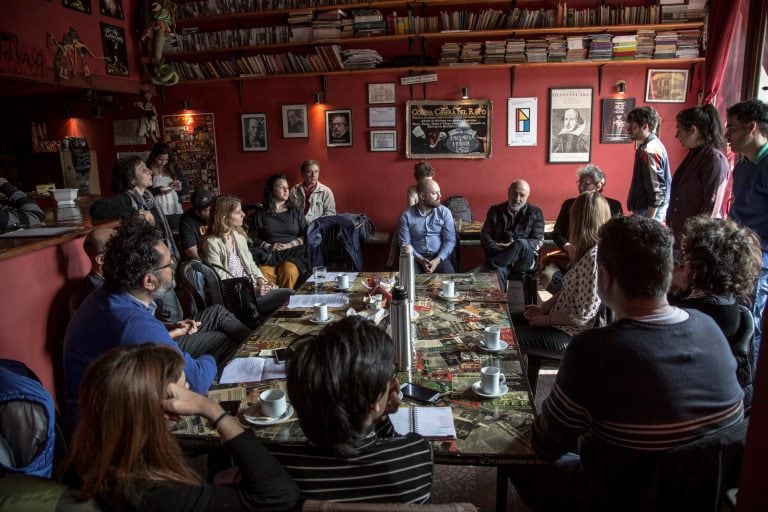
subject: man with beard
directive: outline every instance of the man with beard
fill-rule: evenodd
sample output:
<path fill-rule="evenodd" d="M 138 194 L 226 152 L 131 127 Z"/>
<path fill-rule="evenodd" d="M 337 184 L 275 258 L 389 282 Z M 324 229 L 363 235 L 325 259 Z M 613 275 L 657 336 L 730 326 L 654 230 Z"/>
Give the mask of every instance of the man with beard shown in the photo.
<path fill-rule="evenodd" d="M 123 223 L 107 244 L 104 256 L 104 285 L 89 295 L 75 313 L 66 331 L 64 341 L 65 389 L 68 427 L 72 430 L 76 424 L 80 382 L 89 364 L 100 355 L 117 346 L 150 342 L 172 346 L 183 355 L 185 362 L 185 374 L 191 390 L 205 394 L 216 374 L 216 361 L 212 355 L 203 354 L 196 358 L 182 350 L 170 335 L 194 334 L 199 326 L 196 321 L 184 320 L 168 327 L 154 317 L 155 298 L 169 290 L 173 281 L 173 273 L 177 263 L 164 243 L 158 230 L 141 218 L 131 218 Z"/>
<path fill-rule="evenodd" d="M 504 284 L 511 272 L 526 272 L 532 270 L 538 257 L 538 252 L 543 243 L 544 233 L 544 219 L 542 211 L 537 207 L 526 202 L 531 191 L 529 184 L 523 180 L 514 180 L 508 188 L 508 201 L 490 206 L 481 233 L 481 244 L 486 255 L 485 270 L 495 270 Z"/>
<path fill-rule="evenodd" d="M 406 210 L 400 215 L 399 224 L 399 237 L 402 245 L 411 245 L 413 249 L 414 259 L 417 264 L 415 268 L 417 273 L 454 273 L 454 268 L 449 258 L 456 244 L 456 233 L 451 211 L 440 203 L 441 196 L 439 184 L 433 179 L 420 181 L 417 188 L 418 202 Z"/>

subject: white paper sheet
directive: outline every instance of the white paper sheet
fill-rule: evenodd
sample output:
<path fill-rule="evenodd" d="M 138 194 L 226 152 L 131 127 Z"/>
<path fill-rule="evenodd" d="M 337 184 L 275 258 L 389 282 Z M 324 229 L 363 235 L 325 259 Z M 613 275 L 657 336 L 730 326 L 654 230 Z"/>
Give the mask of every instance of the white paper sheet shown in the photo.
<path fill-rule="evenodd" d="M 274 358 L 251 357 L 244 358 L 234 358 L 223 370 L 219 383 L 226 384 L 244 382 L 252 382 L 284 378 L 286 377 L 285 367 L 285 363 L 277 363 Z"/>
<path fill-rule="evenodd" d="M 326 303 L 330 307 L 341 307 L 346 306 L 349 302 L 348 296 L 344 294 L 312 294 L 310 295 L 295 295 L 291 296 L 287 307 L 290 309 L 301 308 L 309 308 L 313 307 L 315 303 L 322 302 Z"/>
<path fill-rule="evenodd" d="M 338 276 L 343 274 L 347 274 L 350 284 L 359 273 L 355 272 L 328 272 L 326 277 L 325 282 L 331 282 L 335 281 Z M 314 276 L 312 275 L 305 281 L 311 283 L 315 282 Z"/>

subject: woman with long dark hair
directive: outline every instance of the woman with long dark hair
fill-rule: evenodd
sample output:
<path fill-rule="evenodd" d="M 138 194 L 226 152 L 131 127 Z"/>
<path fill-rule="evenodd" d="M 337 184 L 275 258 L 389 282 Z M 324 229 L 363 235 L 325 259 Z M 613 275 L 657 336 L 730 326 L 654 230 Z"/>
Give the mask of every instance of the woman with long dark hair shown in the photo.
<path fill-rule="evenodd" d="M 710 104 L 681 110 L 676 116 L 677 126 L 676 136 L 683 147 L 687 148 L 689 152 L 676 171 L 672 179 L 670 200 L 667 216 L 667 224 L 673 232 L 676 239 L 675 244 L 678 248 L 686 220 L 696 215 L 703 214 L 713 217 L 719 216 L 729 169 L 729 164 L 724 152 L 726 146 L 722 124 L 718 113 L 714 106 Z"/>
<path fill-rule="evenodd" d="M 299 500 L 298 489 L 286 472 L 258 441 L 252 430 L 244 430 L 237 419 L 226 414 L 219 404 L 187 389 L 183 370 L 184 364 L 179 353 L 166 345 L 146 344 L 117 347 L 97 359 L 87 370 L 80 389 L 80 417 L 71 445 L 68 474 L 79 489 L 82 500 L 95 498 L 105 510 L 156 511 L 218 511 L 291 510 Z M 208 420 L 231 452 L 241 471 L 242 479 L 236 486 L 216 486 L 207 484 L 186 465 L 179 446 L 168 430 L 168 420 L 176 420 L 183 415 L 200 415 Z"/>
<path fill-rule="evenodd" d="M 176 160 L 170 147 L 164 143 L 156 143 L 152 149 L 146 164 L 153 174 L 153 181 L 151 189 L 156 203 L 160 209 L 166 216 L 170 225 L 174 228 L 178 227 L 179 218 L 182 213 L 181 197 L 189 192 L 188 181 L 184 174 L 176 169 Z"/>

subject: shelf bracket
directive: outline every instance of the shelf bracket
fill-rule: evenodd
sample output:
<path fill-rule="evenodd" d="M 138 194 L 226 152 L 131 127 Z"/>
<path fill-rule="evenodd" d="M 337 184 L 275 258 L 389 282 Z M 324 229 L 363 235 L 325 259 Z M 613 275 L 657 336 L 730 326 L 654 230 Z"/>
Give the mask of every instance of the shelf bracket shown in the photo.
<path fill-rule="evenodd" d="M 689 73 L 690 80 L 689 78 L 688 83 L 688 91 L 689 95 L 692 91 L 693 78 L 696 65 L 695 61 L 694 63 L 691 63 Z"/>
<path fill-rule="evenodd" d="M 410 101 L 414 99 L 413 94 L 413 84 L 409 84 Z M 408 73 L 408 75 L 409 77 L 414 75 L 414 74 L 413 70 L 409 70 Z"/>
<path fill-rule="evenodd" d="M 243 107 L 244 99 L 244 87 L 243 80 L 239 80 L 237 81 L 238 87 L 239 106 L 242 108 Z"/>
<path fill-rule="evenodd" d="M 161 100 L 164 108 L 167 106 L 166 91 L 166 87 L 164 86 L 159 86 L 157 87 L 160 91 Z"/>
<path fill-rule="evenodd" d="M 603 75 L 604 68 L 605 64 L 601 64 L 597 67 L 598 83 L 598 96 L 601 94 Z"/>
<path fill-rule="evenodd" d="M 515 70 L 516 70 L 515 66 L 511 66 L 513 67 L 510 67 L 510 97 L 514 97 L 515 76 Z"/>

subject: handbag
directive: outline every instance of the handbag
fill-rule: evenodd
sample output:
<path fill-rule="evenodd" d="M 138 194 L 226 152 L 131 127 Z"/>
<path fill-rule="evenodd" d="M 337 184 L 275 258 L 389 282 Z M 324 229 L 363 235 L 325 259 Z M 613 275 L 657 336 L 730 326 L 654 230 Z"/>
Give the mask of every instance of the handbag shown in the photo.
<path fill-rule="evenodd" d="M 256 303 L 257 298 L 254 289 L 254 284 L 252 280 L 248 275 L 244 277 L 233 277 L 221 280 L 222 297 L 225 307 L 242 322 L 250 327 L 257 322 L 259 315 Z M 229 271 L 218 265 L 210 265 L 223 271 L 230 276 L 232 275 Z"/>

